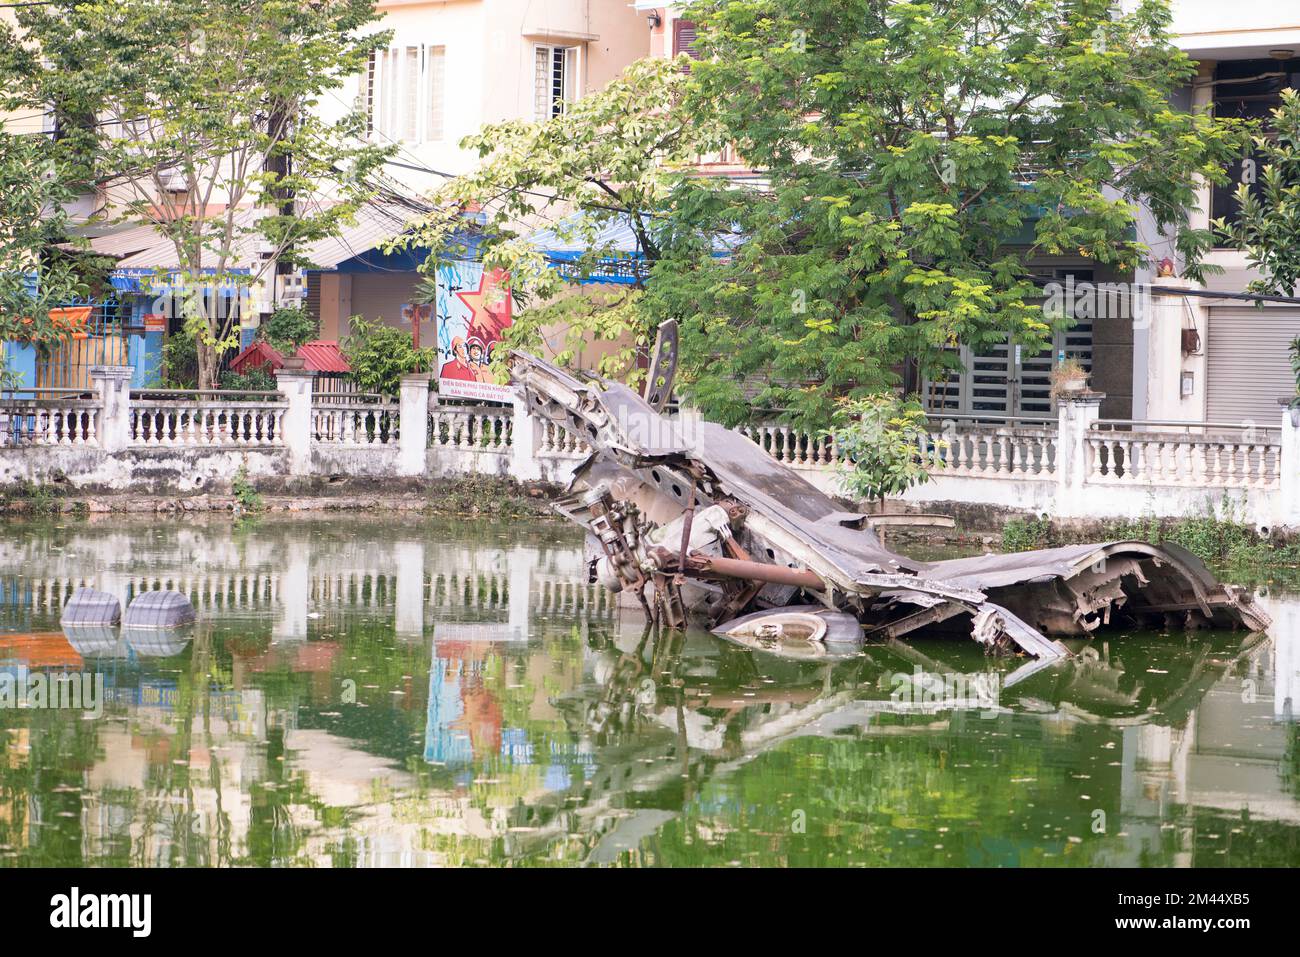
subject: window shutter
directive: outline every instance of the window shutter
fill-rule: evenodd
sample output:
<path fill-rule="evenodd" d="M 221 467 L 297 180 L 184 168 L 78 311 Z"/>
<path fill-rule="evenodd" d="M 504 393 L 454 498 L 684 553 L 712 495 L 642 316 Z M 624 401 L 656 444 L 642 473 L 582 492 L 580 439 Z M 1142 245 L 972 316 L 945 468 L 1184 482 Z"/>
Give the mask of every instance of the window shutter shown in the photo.
<path fill-rule="evenodd" d="M 700 54 L 696 46 L 697 33 L 695 24 L 691 21 L 679 19 L 674 21 L 673 28 L 673 56 L 685 53 L 693 59 L 701 59 Z"/>
<path fill-rule="evenodd" d="M 399 138 L 405 142 L 416 142 L 418 138 L 417 130 L 419 86 L 422 51 L 420 47 L 410 46 L 405 48 L 403 63 L 401 88 L 402 92 L 402 101 L 400 105 L 400 115 Z"/>
<path fill-rule="evenodd" d="M 535 118 L 539 121 L 544 121 L 550 118 L 551 99 L 550 86 L 550 48 L 545 46 L 537 46 L 534 53 L 535 61 Z"/>
<path fill-rule="evenodd" d="M 368 136 L 375 132 L 376 105 L 376 53 L 373 49 L 368 55 L 366 70 L 364 77 L 363 106 L 366 118 L 366 130 Z"/>

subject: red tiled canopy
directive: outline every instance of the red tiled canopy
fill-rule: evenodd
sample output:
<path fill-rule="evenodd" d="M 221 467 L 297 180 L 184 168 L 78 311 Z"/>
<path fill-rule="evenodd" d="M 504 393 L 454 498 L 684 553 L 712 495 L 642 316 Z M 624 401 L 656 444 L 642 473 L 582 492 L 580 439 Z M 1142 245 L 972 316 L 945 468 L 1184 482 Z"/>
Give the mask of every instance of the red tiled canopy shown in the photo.
<path fill-rule="evenodd" d="M 330 374 L 343 374 L 352 371 L 336 341 L 318 340 L 306 343 L 299 347 L 297 354 L 305 360 L 304 367 L 309 370 Z M 280 352 L 264 341 L 256 341 L 231 360 L 230 367 L 235 372 L 243 373 L 260 368 L 269 368 L 273 371 L 282 368 L 284 359 Z"/>

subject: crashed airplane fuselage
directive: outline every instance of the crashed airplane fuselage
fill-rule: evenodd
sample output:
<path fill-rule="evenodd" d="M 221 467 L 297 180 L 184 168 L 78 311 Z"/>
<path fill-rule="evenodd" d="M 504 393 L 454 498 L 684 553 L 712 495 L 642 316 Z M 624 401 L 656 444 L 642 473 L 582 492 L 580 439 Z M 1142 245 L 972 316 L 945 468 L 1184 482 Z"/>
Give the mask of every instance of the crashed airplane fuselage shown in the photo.
<path fill-rule="evenodd" d="M 793 636 L 834 648 L 873 639 L 895 639 L 920 631 L 966 633 L 991 653 L 1018 652 L 1046 659 L 1070 654 L 1060 637 L 1085 637 L 1111 623 L 1266 628 L 1269 620 L 1242 591 L 1220 584 L 1198 559 L 1179 547 L 1124 541 L 933 562 L 918 561 L 886 549 L 870 526 L 869 516 L 846 510 L 744 436 L 712 422 L 663 416 L 664 376 L 652 369 L 649 401 L 623 385 L 594 378 L 584 382 L 533 356 L 512 352 L 510 373 L 532 412 L 582 439 L 594 452 L 577 468 L 567 494 L 554 507 L 587 530 L 591 580 L 634 595 L 649 615 L 668 627 L 683 628 L 690 619 L 703 619 L 721 634 L 757 641 Z"/>

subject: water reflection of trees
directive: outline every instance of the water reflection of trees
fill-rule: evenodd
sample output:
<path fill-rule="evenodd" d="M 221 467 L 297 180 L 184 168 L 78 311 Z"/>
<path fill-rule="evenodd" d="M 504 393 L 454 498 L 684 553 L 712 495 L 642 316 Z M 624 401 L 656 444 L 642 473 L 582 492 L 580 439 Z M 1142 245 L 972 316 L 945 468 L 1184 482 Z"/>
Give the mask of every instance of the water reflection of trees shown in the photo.
<path fill-rule="evenodd" d="M 972 643 L 869 647 L 862 658 L 839 662 L 787 661 L 720 643 L 706 634 L 623 633 L 607 618 L 531 604 L 524 637 L 509 631 L 522 593 L 498 574 L 449 612 L 436 603 L 439 580 L 471 581 L 431 550 L 421 576 L 430 600 L 428 633 L 396 634 L 392 608 L 362 588 L 302 604 L 302 631 L 277 630 L 276 612 L 254 601 L 225 603 L 182 655 L 149 661 L 107 657 L 91 661 L 123 696 L 99 722 L 59 712 L 0 713 L 0 863 L 212 866 L 400 862 L 456 864 L 1047 864 L 1296 863 L 1296 726 L 1273 725 L 1270 702 L 1245 710 L 1240 686 L 1268 674 L 1267 648 L 1233 636 L 1150 636 L 1098 644 L 1075 660 L 1050 668 L 989 663 Z M 431 673 L 441 663 L 464 679 L 454 691 L 464 710 L 448 725 L 470 745 L 456 760 L 429 760 Z M 892 698 L 917 668 L 939 679 L 996 674 L 1002 686 L 994 706 Z M 1232 811 L 1237 795 L 1258 809 L 1259 790 L 1215 793 L 1187 771 L 1216 762 L 1252 765 L 1277 785 L 1267 811 Z M 239 559 L 270 568 L 287 550 L 262 532 L 235 546 Z M 208 543 L 173 531 L 139 551 L 176 562 L 175 550 Z M 340 533 L 312 545 L 345 575 L 350 537 Z M 1262 756 L 1216 734 L 1235 725 Z M 26 613 L 21 628 L 54 627 Z M 343 682 L 355 682 L 355 701 L 342 699 Z M 1098 810 L 1107 820 L 1103 833 L 1091 830 Z M 80 550 L 86 539 L 59 538 Z"/>

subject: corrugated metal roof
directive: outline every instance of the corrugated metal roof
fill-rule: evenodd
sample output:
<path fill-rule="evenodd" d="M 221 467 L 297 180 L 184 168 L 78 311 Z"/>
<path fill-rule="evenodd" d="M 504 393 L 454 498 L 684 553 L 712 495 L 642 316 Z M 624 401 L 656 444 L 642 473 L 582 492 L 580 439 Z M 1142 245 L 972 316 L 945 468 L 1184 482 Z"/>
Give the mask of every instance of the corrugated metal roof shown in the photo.
<path fill-rule="evenodd" d="M 305 249 L 305 257 L 318 268 L 331 269 L 398 236 L 423 214 L 404 206 L 393 204 L 369 204 L 358 212 L 355 225 L 344 227 L 339 236 L 323 238 Z"/>
<path fill-rule="evenodd" d="M 311 371 L 336 374 L 349 373 L 351 369 L 335 340 L 317 340 L 300 345 L 296 354 L 305 360 L 304 367 Z M 283 368 L 284 356 L 266 341 L 258 341 L 251 344 L 230 362 L 230 367 L 233 371 L 240 372 L 269 365 L 274 370 Z"/>
<path fill-rule="evenodd" d="M 122 252 L 117 267 L 122 270 L 134 270 L 149 269 L 165 271 L 174 271 L 180 268 L 175 246 L 171 240 L 159 234 L 152 225 L 137 228 L 153 235 L 151 244 L 129 253 Z M 247 270 L 258 264 L 260 258 L 256 251 L 257 237 L 250 235 L 236 236 L 226 268 L 230 270 Z M 234 221 L 237 229 L 248 229 L 253 223 L 253 211 L 247 210 L 236 215 Z M 214 270 L 217 266 L 217 255 L 206 248 L 203 252 L 202 268 Z M 99 240 L 92 240 L 91 245 L 95 251 L 115 255 L 107 249 L 101 249 Z"/>
<path fill-rule="evenodd" d="M 168 241 L 160 236 L 152 225 L 138 225 L 125 228 L 90 239 L 90 247 L 97 254 L 115 257 L 125 257 Z"/>
<path fill-rule="evenodd" d="M 423 214 L 407 205 L 392 203 L 370 203 L 357 212 L 355 224 L 343 227 L 339 236 L 323 238 L 302 250 L 306 258 L 318 268 L 330 269 L 397 236 Z M 91 249 L 101 254 L 120 257 L 116 267 L 121 270 L 144 269 L 171 271 L 180 269 L 174 243 L 160 235 L 152 225 L 143 225 L 91 240 Z M 262 263 L 258 247 L 261 240 L 256 234 L 246 234 L 236 238 L 227 268 L 233 271 L 252 269 Z M 238 229 L 248 229 L 253 223 L 254 212 L 248 209 L 235 218 Z M 215 267 L 215 254 L 205 249 L 203 267 L 210 269 Z"/>
<path fill-rule="evenodd" d="M 304 358 L 306 368 L 323 373 L 349 373 L 351 369 L 337 341 L 318 340 L 301 345 L 298 350 L 298 355 Z"/>
<path fill-rule="evenodd" d="M 273 370 L 281 367 L 283 363 L 283 358 L 280 353 L 264 341 L 254 341 L 230 361 L 230 369 L 235 372 L 242 373 L 252 369 L 261 368 L 269 365 Z"/>

